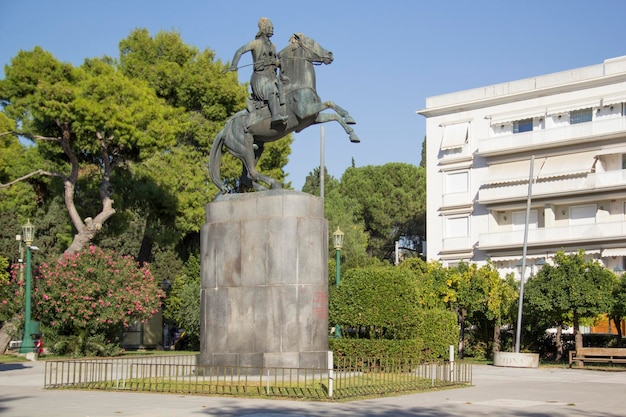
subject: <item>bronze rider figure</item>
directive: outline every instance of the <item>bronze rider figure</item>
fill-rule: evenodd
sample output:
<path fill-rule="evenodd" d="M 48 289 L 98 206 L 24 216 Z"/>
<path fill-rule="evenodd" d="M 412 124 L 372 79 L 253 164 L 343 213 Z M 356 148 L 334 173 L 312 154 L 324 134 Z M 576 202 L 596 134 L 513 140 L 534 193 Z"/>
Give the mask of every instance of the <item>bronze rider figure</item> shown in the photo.
<path fill-rule="evenodd" d="M 270 37 L 273 36 L 273 25 L 268 18 L 262 17 L 258 23 L 259 30 L 254 39 L 237 50 L 234 56 L 229 71 L 236 71 L 241 56 L 245 53 L 251 51 L 253 59 L 253 72 L 251 78 L 251 85 L 253 98 L 267 103 L 271 114 L 271 123 L 285 124 L 288 117 L 281 112 L 280 106 L 282 98 L 280 95 L 280 81 L 277 75 L 277 69 L 280 65 L 274 44 L 270 41 Z"/>

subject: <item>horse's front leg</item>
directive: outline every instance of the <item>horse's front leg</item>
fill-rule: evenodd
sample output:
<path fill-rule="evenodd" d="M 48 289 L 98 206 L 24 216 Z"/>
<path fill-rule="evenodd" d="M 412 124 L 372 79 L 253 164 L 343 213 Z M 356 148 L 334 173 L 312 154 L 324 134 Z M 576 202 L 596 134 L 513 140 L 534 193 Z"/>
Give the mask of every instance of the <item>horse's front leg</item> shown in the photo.
<path fill-rule="evenodd" d="M 299 105 L 294 109 L 299 118 L 303 118 L 309 115 L 317 114 L 314 124 L 325 123 L 331 121 L 336 121 L 341 125 L 349 136 L 350 142 L 360 142 L 360 140 L 354 131 L 349 125 L 356 123 L 346 110 L 337 105 L 331 101 L 318 102 L 302 104 L 304 100 L 296 101 Z M 320 113 L 327 109 L 332 109 L 337 113 Z"/>
<path fill-rule="evenodd" d="M 341 118 L 341 120 L 333 119 L 348 124 L 356 124 L 356 122 L 346 110 L 339 106 L 335 103 L 331 101 L 322 101 L 324 102 L 307 103 L 305 106 L 295 109 L 299 116 L 304 116 L 308 114 L 312 114 L 319 113 L 324 110 L 331 109 L 335 111 Z"/>
<path fill-rule="evenodd" d="M 341 116 L 335 113 L 319 113 L 315 120 L 314 124 L 324 123 L 332 121 L 336 121 L 343 127 L 345 131 L 349 136 L 350 141 L 356 143 L 360 142 L 360 140 L 354 131 Z"/>
<path fill-rule="evenodd" d="M 326 108 L 329 108 L 335 110 L 344 120 L 347 124 L 356 124 L 356 122 L 347 111 L 332 101 L 326 101 L 322 103 Z"/>

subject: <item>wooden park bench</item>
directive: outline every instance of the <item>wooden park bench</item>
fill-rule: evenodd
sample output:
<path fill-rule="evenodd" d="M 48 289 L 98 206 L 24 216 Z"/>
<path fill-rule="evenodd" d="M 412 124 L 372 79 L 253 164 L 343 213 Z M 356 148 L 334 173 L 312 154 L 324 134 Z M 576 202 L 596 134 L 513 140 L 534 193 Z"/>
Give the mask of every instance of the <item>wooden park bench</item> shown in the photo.
<path fill-rule="evenodd" d="M 577 350 L 573 350 L 569 352 L 569 364 L 570 366 L 575 362 L 582 366 L 583 366 L 585 362 L 618 363 L 626 363 L 626 348 L 608 348 L 584 347 Z"/>

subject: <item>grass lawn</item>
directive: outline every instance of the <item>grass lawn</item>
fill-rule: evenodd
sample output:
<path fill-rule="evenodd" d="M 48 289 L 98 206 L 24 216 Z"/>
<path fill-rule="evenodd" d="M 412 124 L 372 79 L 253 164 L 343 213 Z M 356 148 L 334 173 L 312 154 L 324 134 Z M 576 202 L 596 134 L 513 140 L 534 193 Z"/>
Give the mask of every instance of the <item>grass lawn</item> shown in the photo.
<path fill-rule="evenodd" d="M 9 363 L 28 362 L 28 360 L 24 357 L 19 356 L 14 354 L 6 354 L 4 355 L 0 355 L 0 364 Z"/>

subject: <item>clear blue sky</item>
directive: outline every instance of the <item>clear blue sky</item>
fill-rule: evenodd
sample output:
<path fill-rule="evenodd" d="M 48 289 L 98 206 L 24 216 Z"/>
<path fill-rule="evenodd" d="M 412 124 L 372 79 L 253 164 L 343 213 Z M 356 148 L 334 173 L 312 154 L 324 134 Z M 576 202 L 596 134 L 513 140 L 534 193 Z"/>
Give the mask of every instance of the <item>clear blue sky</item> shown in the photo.
<path fill-rule="evenodd" d="M 326 165 L 331 175 L 339 178 L 354 159 L 356 166 L 403 162 L 418 165 L 425 132 L 425 121 L 415 111 L 424 108 L 426 97 L 601 63 L 604 59 L 626 55 L 626 44 L 623 33 L 626 1 L 618 0 L 530 0 L 418 1 L 400 0 L 374 1 L 361 0 L 273 1 L 110 0 L 104 1 L 66 0 L 0 0 L 0 64 L 8 64 L 20 49 L 29 50 L 38 45 L 55 55 L 57 59 L 79 65 L 87 57 L 118 56 L 117 44 L 135 28 L 147 28 L 153 35 L 162 30 L 176 30 L 186 44 L 212 49 L 220 61 L 230 61 L 236 49 L 253 38 L 257 31 L 257 19 L 263 16 L 270 18 L 275 28 L 274 42 L 280 50 L 293 32 L 302 32 L 333 52 L 336 60 L 330 65 L 317 67 L 318 92 L 323 100 L 331 100 L 348 110 L 357 121 L 355 128 L 362 142 L 352 144 L 337 123 L 325 124 Z M 307 174 L 319 165 L 320 126 L 313 126 L 297 134 L 286 170 L 295 188 L 300 189 Z M 249 81 L 249 72 L 239 70 L 240 82 Z M 251 59 L 247 53 L 239 65 L 249 64 Z"/>

